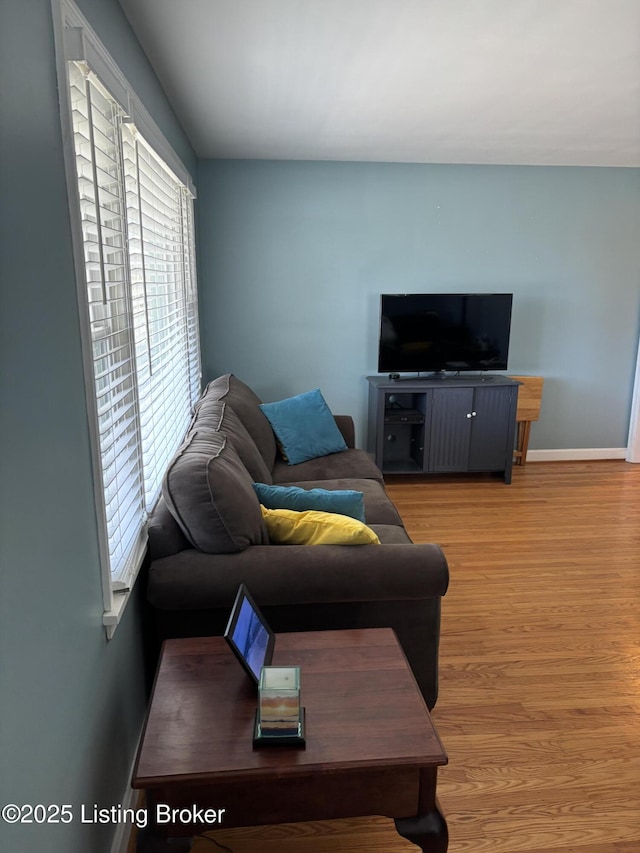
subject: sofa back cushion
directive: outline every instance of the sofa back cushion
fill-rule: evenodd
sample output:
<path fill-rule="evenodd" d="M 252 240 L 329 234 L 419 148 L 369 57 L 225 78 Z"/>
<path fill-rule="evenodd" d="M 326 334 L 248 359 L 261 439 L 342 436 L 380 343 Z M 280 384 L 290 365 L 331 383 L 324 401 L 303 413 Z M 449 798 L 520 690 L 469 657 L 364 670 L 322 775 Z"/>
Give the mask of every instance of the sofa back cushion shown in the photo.
<path fill-rule="evenodd" d="M 214 380 L 208 384 L 201 400 L 197 407 L 197 411 L 206 401 L 220 400 L 226 403 L 228 407 L 234 411 L 255 443 L 269 471 L 273 469 L 276 456 L 276 441 L 271 425 L 259 407 L 262 402 L 252 389 L 232 374 L 226 374 Z"/>
<path fill-rule="evenodd" d="M 257 497 L 252 486 L 252 479 L 232 444 L 223 433 L 207 429 L 199 432 L 196 426 L 189 434 L 169 466 L 163 482 L 163 496 L 169 509 L 188 541 L 197 549 L 206 553 L 232 553 L 241 551 L 254 544 L 268 544 L 268 536 Z"/>
<path fill-rule="evenodd" d="M 264 460 L 254 441 L 236 413 L 227 403 L 212 396 L 204 399 L 198 405 L 192 426 L 201 434 L 208 430 L 224 433 L 232 444 L 250 475 L 255 480 L 272 482 L 271 472 Z"/>

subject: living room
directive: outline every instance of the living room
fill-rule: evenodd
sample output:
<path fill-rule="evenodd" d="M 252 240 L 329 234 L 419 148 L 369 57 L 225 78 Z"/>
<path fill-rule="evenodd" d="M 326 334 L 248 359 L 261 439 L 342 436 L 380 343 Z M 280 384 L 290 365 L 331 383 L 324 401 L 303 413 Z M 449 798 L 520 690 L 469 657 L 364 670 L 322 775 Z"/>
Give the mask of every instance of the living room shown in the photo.
<path fill-rule="evenodd" d="M 354 415 L 360 447 L 365 441 L 367 374 L 375 372 L 379 294 L 425 289 L 510 291 L 515 294 L 509 372 L 544 376 L 543 415 L 532 434 L 529 466 L 539 459 L 624 460 L 628 443 L 638 342 L 640 179 L 637 130 L 627 163 L 541 165 L 458 162 L 329 162 L 197 154 L 122 8 L 116 0 L 78 0 L 79 7 L 124 72 L 195 180 L 198 194 L 199 284 L 204 381 L 231 370 L 268 401 L 321 386 L 333 411 Z M 2 77 L 6 90 L 2 108 L 3 194 L 3 459 L 1 668 L 2 803 L 120 803 L 128 782 L 147 702 L 144 589 L 137 587 L 112 641 L 104 637 L 94 494 L 78 312 L 58 101 L 51 2 L 12 0 L 2 8 Z M 113 826 L 74 824 L 24 827 L 0 825 L 1 846 L 17 850 L 111 850 Z M 635 3 L 615 2 L 618 59 L 637 55 Z M 578 3 L 567 4 L 566 31 L 578 30 Z M 594 62 L 611 56 L 593 33 Z M 591 99 L 605 105 L 614 93 L 597 91 Z M 488 39 L 497 23 L 480 19 Z M 605 112 L 605 121 L 616 127 L 616 112 Z"/>

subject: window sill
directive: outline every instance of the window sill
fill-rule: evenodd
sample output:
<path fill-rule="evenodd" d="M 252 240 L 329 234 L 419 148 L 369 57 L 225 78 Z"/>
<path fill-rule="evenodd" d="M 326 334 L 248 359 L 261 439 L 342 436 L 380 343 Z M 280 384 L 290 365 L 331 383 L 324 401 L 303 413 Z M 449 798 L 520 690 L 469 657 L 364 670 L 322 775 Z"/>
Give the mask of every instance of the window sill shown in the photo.
<path fill-rule="evenodd" d="M 104 612 L 103 617 L 103 624 L 106 631 L 106 635 L 108 640 L 112 639 L 115 633 L 117 627 L 120 622 L 132 590 L 128 588 L 118 591 L 114 590 L 112 598 L 113 605 L 111 609 Z"/>
<path fill-rule="evenodd" d="M 144 561 L 146 550 L 146 546 L 138 553 L 133 570 L 126 581 L 111 581 L 110 600 L 111 606 L 104 611 L 102 622 L 106 632 L 106 636 L 108 640 L 112 639 L 119 624 L 123 616 L 126 606 L 132 593 L 141 567 Z"/>

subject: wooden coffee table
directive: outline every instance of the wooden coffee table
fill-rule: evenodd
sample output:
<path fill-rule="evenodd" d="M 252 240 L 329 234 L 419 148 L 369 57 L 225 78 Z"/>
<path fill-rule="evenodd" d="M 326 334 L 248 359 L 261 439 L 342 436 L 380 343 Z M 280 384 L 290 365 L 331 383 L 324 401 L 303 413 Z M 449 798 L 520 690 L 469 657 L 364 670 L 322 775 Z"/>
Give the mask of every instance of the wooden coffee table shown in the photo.
<path fill-rule="evenodd" d="M 429 853 L 446 853 L 448 842 L 447 826 L 436 802 L 437 767 L 447 764 L 447 757 L 397 639 L 391 629 L 374 629 L 278 634 L 273 664 L 301 666 L 302 703 L 306 708 L 306 747 L 272 747 L 253 749 L 252 738 L 257 692 L 221 637 L 167 640 L 163 647 L 148 716 L 133 775 L 132 786 L 146 791 L 149 826 L 139 839 L 138 850 L 162 850 L 169 838 L 192 836 L 218 828 L 379 815 L 394 818 L 398 833 Z"/>

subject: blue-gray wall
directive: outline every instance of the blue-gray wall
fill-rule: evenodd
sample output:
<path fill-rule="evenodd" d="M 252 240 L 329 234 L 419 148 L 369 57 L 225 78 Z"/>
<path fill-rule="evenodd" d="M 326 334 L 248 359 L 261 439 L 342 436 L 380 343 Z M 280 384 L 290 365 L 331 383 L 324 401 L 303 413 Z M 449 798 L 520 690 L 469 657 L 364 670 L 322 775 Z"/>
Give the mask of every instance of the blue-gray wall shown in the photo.
<path fill-rule="evenodd" d="M 147 702 L 142 649 L 142 590 L 137 590 L 112 641 L 107 641 L 102 624 L 102 598 L 77 303 L 59 116 L 50 0 L 4 0 L 0 16 L 0 79 L 3 91 L 0 113 L 1 226 L 0 401 L 1 422 L 0 591 L 0 803 L 72 803 L 77 814 L 71 825 L 11 826 L 0 822 L 0 849 L 25 853 L 101 853 L 110 849 L 114 827 L 80 824 L 79 804 L 109 806 L 122 801 Z M 190 170 L 195 173 L 196 160 L 116 0 L 80 0 L 80 6 Z"/>
<path fill-rule="evenodd" d="M 618 169 L 238 161 L 200 161 L 199 196 L 201 315 L 205 353 L 205 379 L 230 370 L 253 386 L 265 400 L 321 386 L 332 409 L 355 414 L 362 441 L 365 425 L 366 375 L 376 372 L 379 293 L 414 291 L 505 291 L 515 293 L 509 372 L 545 376 L 542 418 L 533 428 L 530 448 L 625 448 L 640 323 L 640 170 Z"/>

